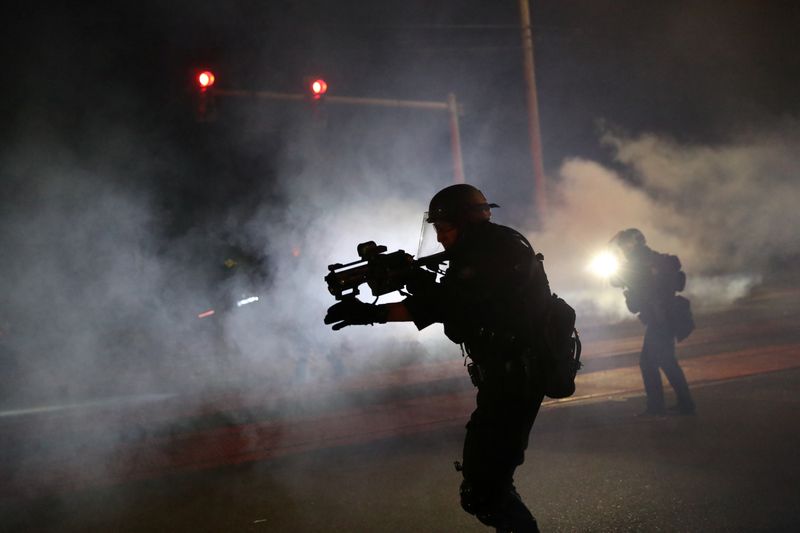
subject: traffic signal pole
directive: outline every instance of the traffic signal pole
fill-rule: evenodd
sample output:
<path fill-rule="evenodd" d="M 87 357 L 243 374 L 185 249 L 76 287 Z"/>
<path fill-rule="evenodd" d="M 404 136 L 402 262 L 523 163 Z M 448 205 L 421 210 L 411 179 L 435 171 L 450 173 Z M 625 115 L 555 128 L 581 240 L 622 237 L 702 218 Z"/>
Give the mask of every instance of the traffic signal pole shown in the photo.
<path fill-rule="evenodd" d="M 521 20 L 521 31 L 523 54 L 523 65 L 528 113 L 530 145 L 533 168 L 535 189 L 535 203 L 537 210 L 537 218 L 541 224 L 546 218 L 547 212 L 547 197 L 545 173 L 543 168 L 540 126 L 539 122 L 538 101 L 534 69 L 534 56 L 532 30 L 529 0 L 519 0 L 519 4 Z"/>
<path fill-rule="evenodd" d="M 454 93 L 449 93 L 447 103 L 450 119 L 451 141 L 451 149 L 453 158 L 453 162 L 455 183 L 465 183 L 462 154 L 461 149 L 460 133 L 458 105 Z"/>
<path fill-rule="evenodd" d="M 458 183 L 465 183 L 461 147 L 459 123 L 458 117 L 460 112 L 455 95 L 450 93 L 446 102 L 373 98 L 340 96 L 336 95 L 326 95 L 322 98 L 328 104 L 360 105 L 397 108 L 404 108 L 447 111 L 449 115 L 451 142 L 451 150 L 453 159 L 454 181 Z M 267 91 L 254 91 L 214 88 L 213 92 L 214 96 L 231 97 L 242 97 L 259 99 L 278 100 L 309 101 L 309 96 L 305 94 L 293 93 L 282 93 Z"/>

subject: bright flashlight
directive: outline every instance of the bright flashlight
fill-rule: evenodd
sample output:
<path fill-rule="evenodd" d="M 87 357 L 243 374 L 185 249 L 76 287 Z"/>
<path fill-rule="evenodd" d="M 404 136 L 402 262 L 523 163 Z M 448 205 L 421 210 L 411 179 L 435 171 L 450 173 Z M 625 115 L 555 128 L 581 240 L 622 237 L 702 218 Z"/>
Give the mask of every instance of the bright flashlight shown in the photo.
<path fill-rule="evenodd" d="M 617 257 L 612 253 L 608 251 L 604 251 L 595 256 L 590 263 L 588 269 L 596 275 L 603 278 L 608 278 L 615 274 L 619 267 L 619 263 Z"/>

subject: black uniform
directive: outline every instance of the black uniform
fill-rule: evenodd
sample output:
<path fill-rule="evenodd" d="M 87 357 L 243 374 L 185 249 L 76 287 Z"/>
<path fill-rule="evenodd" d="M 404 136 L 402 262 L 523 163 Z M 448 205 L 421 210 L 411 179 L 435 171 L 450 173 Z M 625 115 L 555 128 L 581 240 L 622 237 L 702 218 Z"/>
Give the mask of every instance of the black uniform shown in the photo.
<path fill-rule="evenodd" d="M 422 329 L 435 322 L 442 322 L 447 336 L 453 341 L 462 345 L 473 362 L 470 374 L 478 388 L 477 405 L 468 423 L 463 453 L 463 481 L 461 489 L 461 503 L 465 510 L 498 530 L 537 531 L 536 523 L 514 489 L 513 476 L 516 467 L 523 462 L 530 432 L 544 395 L 542 375 L 535 358 L 537 342 L 531 324 L 551 293 L 544 271 L 526 240 L 514 230 L 487 221 L 465 228 L 458 243 L 450 250 L 450 265 L 441 283 L 406 298 L 405 303 L 417 327 Z"/>
<path fill-rule="evenodd" d="M 647 398 L 647 413 L 658 414 L 665 412 L 664 395 L 659 369 L 663 370 L 676 395 L 678 411 L 691 414 L 695 408 L 686 379 L 675 355 L 675 331 L 671 313 L 676 291 L 682 290 L 685 280 L 679 259 L 675 256 L 656 252 L 645 245 L 639 245 L 630 252 L 627 263 L 618 279 L 612 281 L 613 285 L 626 287 L 625 293 L 626 303 L 631 312 L 636 313 L 646 328 L 640 359 L 640 367 Z"/>

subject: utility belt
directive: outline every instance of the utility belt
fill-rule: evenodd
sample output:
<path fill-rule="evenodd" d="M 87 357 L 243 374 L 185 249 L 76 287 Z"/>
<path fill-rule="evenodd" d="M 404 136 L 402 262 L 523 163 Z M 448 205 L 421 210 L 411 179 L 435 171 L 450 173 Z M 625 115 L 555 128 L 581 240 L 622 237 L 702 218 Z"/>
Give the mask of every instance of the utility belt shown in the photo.
<path fill-rule="evenodd" d="M 532 377 L 536 370 L 537 362 L 535 351 L 529 342 L 524 342 L 516 336 L 510 335 L 497 334 L 481 327 L 476 336 L 463 344 L 465 351 L 465 358 L 469 357 L 472 361 L 466 364 L 467 371 L 474 386 L 480 387 L 490 382 L 502 382 L 504 377 L 511 372 L 517 372 L 521 369 L 527 378 Z"/>

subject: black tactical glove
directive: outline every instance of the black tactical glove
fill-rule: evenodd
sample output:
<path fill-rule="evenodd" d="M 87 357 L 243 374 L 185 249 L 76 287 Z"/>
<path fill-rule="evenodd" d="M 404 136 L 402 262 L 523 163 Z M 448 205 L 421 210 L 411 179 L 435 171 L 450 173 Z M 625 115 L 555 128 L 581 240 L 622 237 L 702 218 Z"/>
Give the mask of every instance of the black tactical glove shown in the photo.
<path fill-rule="evenodd" d="M 333 330 L 338 330 L 350 325 L 371 325 L 375 323 L 386 323 L 388 312 L 387 307 L 364 303 L 355 298 L 350 298 L 339 302 L 329 308 L 324 319 L 324 324 L 333 324 Z"/>

